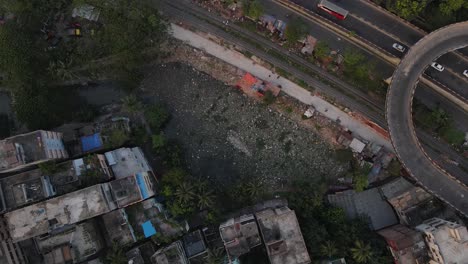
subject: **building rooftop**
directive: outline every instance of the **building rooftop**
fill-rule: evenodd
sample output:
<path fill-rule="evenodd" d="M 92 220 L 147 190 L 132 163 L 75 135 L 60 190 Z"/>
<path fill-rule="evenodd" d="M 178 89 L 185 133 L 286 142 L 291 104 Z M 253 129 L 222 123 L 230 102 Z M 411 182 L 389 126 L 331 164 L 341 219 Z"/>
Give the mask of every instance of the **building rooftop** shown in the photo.
<path fill-rule="evenodd" d="M 34 239 L 39 251 L 47 259 L 49 254 L 56 258 L 61 259 L 60 254 L 57 253 L 64 253 L 69 254 L 74 263 L 84 261 L 89 257 L 99 252 L 104 246 L 100 233 L 95 225 L 94 221 L 86 221 L 58 234 L 48 235 L 43 237 L 39 236 Z"/>
<path fill-rule="evenodd" d="M 46 199 L 48 197 L 55 195 L 55 191 L 48 178 L 43 176 L 39 169 L 18 174 L 8 177 L 0 179 L 0 198 L 1 202 L 0 204 L 1 212 L 14 209 L 28 204 Z"/>
<path fill-rule="evenodd" d="M 75 223 L 106 213 L 116 208 L 115 204 L 111 197 L 107 184 L 99 184 L 70 193 L 19 209 L 5 214 L 6 221 L 13 241 L 19 241 L 47 233 L 52 230 L 66 225 Z"/>
<path fill-rule="evenodd" d="M 202 234 L 200 230 L 195 231 L 185 235 L 182 239 L 184 247 L 186 254 L 189 259 L 201 255 L 206 252 L 206 247 Z"/>
<path fill-rule="evenodd" d="M 128 217 L 124 209 L 118 209 L 102 215 L 102 217 L 107 234 L 106 238 L 109 240 L 110 244 L 115 243 L 121 246 L 131 244 L 137 241 L 135 236 L 134 231 L 128 220 Z"/>
<path fill-rule="evenodd" d="M 153 264 L 187 264 L 189 263 L 186 257 L 182 246 L 182 242 L 180 241 L 176 241 L 168 246 L 160 249 L 154 254 L 151 258 Z"/>
<path fill-rule="evenodd" d="M 111 151 L 105 153 L 106 159 L 114 174 L 117 179 L 134 175 L 138 173 L 152 171 L 141 149 L 137 147 L 133 148 L 121 148 Z"/>
<path fill-rule="evenodd" d="M 40 130 L 15 136 L 0 140 L 0 171 L 7 171 L 19 166 L 41 160 L 46 160 L 50 158 L 45 149 L 45 145 L 52 144 L 58 144 L 61 146 L 54 146 L 59 149 L 64 148 L 63 143 L 61 140 L 61 134 Z M 59 140 L 50 142 L 46 138 L 47 133 L 52 133 L 57 136 Z"/>
<path fill-rule="evenodd" d="M 220 234 L 225 246 L 226 250 L 230 256 L 237 257 L 250 251 L 250 249 L 261 244 L 260 236 L 257 224 L 255 218 L 253 214 L 243 215 L 239 217 L 230 219 L 220 225 L 219 230 Z"/>
<path fill-rule="evenodd" d="M 129 205 L 143 200 L 142 193 L 140 189 L 135 176 L 128 176 L 130 177 L 121 178 L 110 182 L 109 184 L 116 201 L 119 208 L 122 208 Z"/>
<path fill-rule="evenodd" d="M 270 261 L 271 264 L 282 264 L 286 263 L 291 264 L 301 264 L 312 263 L 309 255 L 294 211 L 286 207 L 272 209 L 270 208 L 256 213 L 256 215 L 262 236 L 265 243 Z"/>
<path fill-rule="evenodd" d="M 386 240 L 389 247 L 397 263 L 406 263 L 410 264 L 415 263 L 427 263 L 427 249 L 422 235 L 418 232 L 403 225 L 398 224 L 378 231 L 378 234 Z"/>
<path fill-rule="evenodd" d="M 377 230 L 392 225 L 397 224 L 398 222 L 397 218 L 392 208 L 389 203 L 385 201 L 377 188 L 373 188 L 362 192 L 356 192 L 353 190 L 349 190 L 342 192 L 338 192 L 327 196 L 329 203 L 345 210 L 347 217 L 352 219 L 361 216 L 368 217 L 370 226 L 372 229 Z"/>
<path fill-rule="evenodd" d="M 151 241 L 150 241 L 133 248 L 126 253 L 127 258 L 129 264 L 150 264 L 152 255 L 154 255 L 155 251 L 154 247 Z"/>
<path fill-rule="evenodd" d="M 437 218 L 434 218 L 427 220 L 422 224 L 416 227 L 416 229 L 422 232 L 426 235 L 426 240 L 432 251 L 436 252 L 438 251 L 442 257 L 444 263 L 456 264 L 461 263 L 468 263 L 468 232 L 466 227 L 462 225 Z M 442 261 L 438 260 L 436 261 L 442 262 Z"/>

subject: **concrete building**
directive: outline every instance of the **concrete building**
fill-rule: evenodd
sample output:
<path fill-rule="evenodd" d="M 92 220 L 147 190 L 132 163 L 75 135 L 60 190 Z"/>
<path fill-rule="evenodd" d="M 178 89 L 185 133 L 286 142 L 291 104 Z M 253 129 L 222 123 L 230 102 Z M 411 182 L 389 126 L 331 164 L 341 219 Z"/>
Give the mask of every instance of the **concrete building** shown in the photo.
<path fill-rule="evenodd" d="M 271 264 L 282 264 L 286 263 L 291 264 L 303 264 L 312 263 L 309 255 L 294 211 L 286 207 L 281 207 L 273 209 L 271 208 L 260 211 L 255 214 L 257 219 L 261 234 L 266 247 L 269 259 Z"/>
<path fill-rule="evenodd" d="M 15 242 L 38 236 L 64 227 L 111 211 L 118 208 L 112 197 L 110 188 L 107 183 L 96 185 L 70 193 L 22 208 L 5 214 L 6 221 L 13 241 Z"/>
<path fill-rule="evenodd" d="M 133 175 L 111 181 L 109 184 L 116 202 L 119 208 L 122 208 L 141 201 L 151 197 L 155 195 L 156 180 L 150 173 L 146 172 L 140 172 Z"/>
<path fill-rule="evenodd" d="M 44 259 L 44 263 L 51 264 L 55 264 L 78 263 L 94 257 L 106 246 L 100 235 L 99 229 L 93 220 L 89 220 L 84 222 L 67 228 L 63 231 L 55 234 L 45 235 L 34 238 L 38 250 Z"/>
<path fill-rule="evenodd" d="M 185 254 L 181 241 L 176 241 L 168 246 L 160 249 L 151 257 L 151 260 L 153 264 L 189 264 L 188 260 Z"/>
<path fill-rule="evenodd" d="M 378 233 L 381 236 L 386 240 L 388 247 L 393 257 L 396 264 L 420 264 L 427 263 L 428 259 L 427 250 L 423 237 L 421 233 L 407 227 L 399 224 L 379 230 Z"/>
<path fill-rule="evenodd" d="M 465 226 L 452 222 L 437 218 L 431 218 L 415 228 L 424 234 L 425 240 L 429 249 L 429 255 L 432 260 L 431 260 L 430 264 L 455 264 L 468 263 L 468 232 Z"/>
<path fill-rule="evenodd" d="M 136 247 L 129 250 L 126 254 L 127 259 L 129 264 L 150 264 L 151 262 L 151 258 L 154 254 L 156 252 L 152 242 L 148 240 L 148 242 L 142 244 Z"/>
<path fill-rule="evenodd" d="M 104 155 L 97 154 L 82 158 L 63 162 L 56 164 L 49 173 L 40 169 L 31 170 L 0 179 L 0 213 L 16 209 L 23 206 L 44 200 L 53 196 L 68 193 L 77 190 L 88 182 L 95 181 L 106 181 L 111 179 L 112 175 L 106 163 Z M 89 180 L 88 177 L 93 179 Z"/>
<path fill-rule="evenodd" d="M 360 192 L 356 192 L 353 190 L 349 190 L 328 195 L 327 198 L 330 204 L 342 208 L 348 218 L 353 219 L 359 217 L 368 217 L 370 226 L 374 230 L 378 230 L 398 223 L 397 218 L 391 206 L 382 196 L 377 188 L 373 188 Z"/>
<path fill-rule="evenodd" d="M 20 246 L 12 241 L 4 218 L 0 216 L 0 263 L 5 264 L 27 264 L 28 262 Z"/>
<path fill-rule="evenodd" d="M 230 219 L 220 225 L 219 230 L 222 239 L 225 247 L 228 254 L 229 259 L 235 259 L 244 254 L 248 253 L 250 249 L 257 246 L 261 244 L 261 240 L 257 224 L 255 218 L 253 214 L 249 214 L 247 215 L 243 215 L 239 217 Z"/>
<path fill-rule="evenodd" d="M 137 174 L 137 173 L 148 172 L 153 175 L 153 172 L 142 151 L 138 146 L 134 148 L 121 148 L 111 151 L 105 153 L 105 155 L 107 162 L 111 168 L 116 179 L 122 178 Z"/>
<path fill-rule="evenodd" d="M 106 230 L 106 237 L 109 244 L 115 243 L 120 246 L 125 246 L 133 243 L 137 241 L 133 228 L 129 222 L 128 217 L 124 209 L 119 209 L 102 215 L 102 219 L 104 223 L 104 227 Z"/>
<path fill-rule="evenodd" d="M 196 230 L 183 236 L 182 240 L 185 253 L 187 257 L 190 261 L 190 263 L 203 263 L 203 260 L 207 253 L 207 248 L 202 234 L 200 230 Z"/>
<path fill-rule="evenodd" d="M 68 158 L 68 154 L 64 146 L 62 139 L 62 134 L 60 133 L 49 131 L 40 130 L 7 138 L 0 141 L 0 173 L 15 171 L 32 165 L 47 161 Z"/>

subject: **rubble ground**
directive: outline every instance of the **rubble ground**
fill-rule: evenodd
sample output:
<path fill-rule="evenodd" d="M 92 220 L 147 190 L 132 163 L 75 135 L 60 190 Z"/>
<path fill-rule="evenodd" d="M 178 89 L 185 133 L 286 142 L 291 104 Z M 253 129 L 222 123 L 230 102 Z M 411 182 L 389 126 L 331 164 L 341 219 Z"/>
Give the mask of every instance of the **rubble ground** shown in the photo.
<path fill-rule="evenodd" d="M 294 121 L 286 114 L 276 111 L 272 108 L 249 98 L 236 89 L 186 64 L 175 62 L 155 65 L 142 84 L 143 95 L 150 98 L 151 103 L 165 104 L 171 113 L 171 119 L 164 132 L 167 138 L 179 141 L 185 152 L 188 169 L 195 176 L 212 179 L 223 185 L 231 184 L 237 179 L 246 177 L 251 178 L 256 177 L 274 190 L 280 190 L 295 177 L 306 177 L 317 178 L 325 176 L 330 179 L 335 179 L 343 174 L 346 168 L 334 159 L 333 147 L 310 130 Z"/>

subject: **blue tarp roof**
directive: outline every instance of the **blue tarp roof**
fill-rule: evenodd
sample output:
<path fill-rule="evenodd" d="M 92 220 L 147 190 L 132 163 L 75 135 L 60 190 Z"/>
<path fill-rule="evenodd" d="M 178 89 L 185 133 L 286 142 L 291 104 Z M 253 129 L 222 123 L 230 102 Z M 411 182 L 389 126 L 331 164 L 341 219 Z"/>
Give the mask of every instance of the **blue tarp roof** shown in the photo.
<path fill-rule="evenodd" d="M 137 173 L 136 176 L 137 183 L 141 192 L 143 199 L 145 199 L 149 198 L 149 196 L 148 192 L 147 187 L 142 174 L 141 173 Z"/>
<path fill-rule="evenodd" d="M 149 221 L 144 222 L 142 225 L 143 230 L 145 238 L 151 237 L 157 233 L 156 230 L 152 224 L 151 221 L 147 220 Z"/>
<path fill-rule="evenodd" d="M 85 152 L 99 148 L 103 146 L 103 144 L 99 133 L 96 133 L 90 136 L 85 136 L 81 137 L 81 142 L 83 151 Z"/>

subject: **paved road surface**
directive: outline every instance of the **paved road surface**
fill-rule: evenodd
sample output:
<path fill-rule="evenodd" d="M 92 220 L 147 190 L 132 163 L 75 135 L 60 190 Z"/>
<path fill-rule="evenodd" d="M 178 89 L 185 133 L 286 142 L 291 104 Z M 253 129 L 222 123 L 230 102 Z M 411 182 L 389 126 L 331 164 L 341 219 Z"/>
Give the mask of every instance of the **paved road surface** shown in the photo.
<path fill-rule="evenodd" d="M 453 48 L 458 48 L 468 46 L 468 22 L 465 22 L 452 25 L 442 30 L 438 30 L 425 37 L 415 45 L 411 49 L 402 61 L 393 76 L 393 81 L 387 95 L 386 108 L 386 114 L 393 145 L 397 154 L 404 165 L 410 172 L 413 177 L 423 186 L 431 192 L 458 210 L 466 216 L 468 216 L 468 188 L 442 170 L 437 166 L 428 157 L 421 147 L 417 148 L 420 144 L 414 130 L 414 125 L 412 119 L 411 107 L 416 83 L 420 75 L 428 63 L 434 58 Z"/>
<path fill-rule="evenodd" d="M 346 19 L 342 21 L 338 20 L 317 8 L 318 0 L 291 0 L 296 3 L 322 16 L 331 20 L 347 29 L 355 32 L 360 36 L 373 43 L 394 55 L 401 58 L 404 54 L 392 48 L 392 44 L 396 42 L 401 43 L 408 48 L 425 35 L 421 32 L 415 31 L 408 26 L 390 15 L 386 15 L 374 8 L 372 8 L 362 0 L 345 1 L 335 0 L 330 0 L 350 12 Z M 447 68 L 442 73 L 430 67 L 424 72 L 429 76 L 445 85 L 460 95 L 466 100 L 468 100 L 468 78 L 462 75 L 462 72 L 468 68 L 468 58 L 453 53 L 449 53 L 436 60 Z"/>

